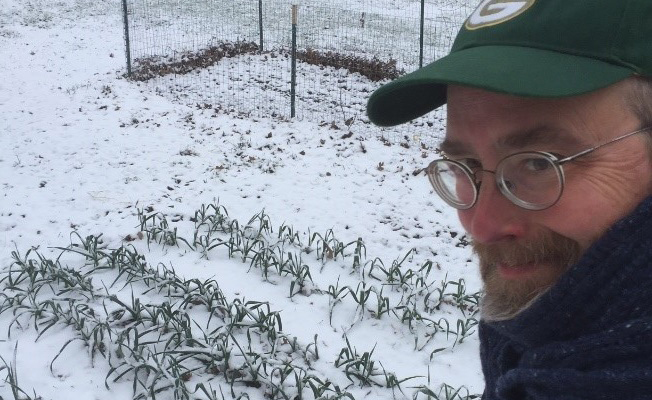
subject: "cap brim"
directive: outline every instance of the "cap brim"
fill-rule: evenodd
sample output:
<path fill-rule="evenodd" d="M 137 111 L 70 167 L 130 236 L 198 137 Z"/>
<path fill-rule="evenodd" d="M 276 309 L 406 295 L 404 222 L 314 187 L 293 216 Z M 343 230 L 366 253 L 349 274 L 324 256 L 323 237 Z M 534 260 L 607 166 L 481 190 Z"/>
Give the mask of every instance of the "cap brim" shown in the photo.
<path fill-rule="evenodd" d="M 380 126 L 391 126 L 403 123 L 423 115 L 446 103 L 446 85 L 451 84 L 470 86 L 492 91 L 519 96 L 540 97 L 563 97 L 584 94 L 610 85 L 634 74 L 632 69 L 591 58 L 527 47 L 507 46 L 481 46 L 457 51 L 430 64 L 381 87 L 370 96 L 367 106 L 367 113 L 370 120 Z"/>

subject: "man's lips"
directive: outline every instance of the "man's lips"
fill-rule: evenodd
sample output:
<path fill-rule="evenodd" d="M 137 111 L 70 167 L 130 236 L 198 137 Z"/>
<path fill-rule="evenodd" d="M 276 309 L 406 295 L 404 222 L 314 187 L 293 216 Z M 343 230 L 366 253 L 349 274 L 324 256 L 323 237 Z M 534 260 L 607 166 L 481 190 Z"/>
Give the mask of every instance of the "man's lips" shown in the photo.
<path fill-rule="evenodd" d="M 536 272 L 539 268 L 541 264 L 530 263 L 525 264 L 515 265 L 498 265 L 497 269 L 502 277 L 506 279 L 522 279 Z"/>

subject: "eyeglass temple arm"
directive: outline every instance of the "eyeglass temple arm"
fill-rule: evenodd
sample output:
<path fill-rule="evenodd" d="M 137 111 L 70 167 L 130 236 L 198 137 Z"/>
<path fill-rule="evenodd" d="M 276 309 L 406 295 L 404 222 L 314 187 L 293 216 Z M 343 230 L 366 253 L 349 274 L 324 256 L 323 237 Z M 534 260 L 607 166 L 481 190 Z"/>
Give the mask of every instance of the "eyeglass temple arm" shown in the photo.
<path fill-rule="evenodd" d="M 560 164 L 568 162 L 594 151 L 602 147 L 629 137 L 642 132 L 652 129 L 652 126 L 647 126 L 649 127 L 642 128 L 633 132 L 617 137 L 599 145 L 593 147 L 589 149 L 584 150 L 574 155 L 558 160 L 559 165 Z"/>

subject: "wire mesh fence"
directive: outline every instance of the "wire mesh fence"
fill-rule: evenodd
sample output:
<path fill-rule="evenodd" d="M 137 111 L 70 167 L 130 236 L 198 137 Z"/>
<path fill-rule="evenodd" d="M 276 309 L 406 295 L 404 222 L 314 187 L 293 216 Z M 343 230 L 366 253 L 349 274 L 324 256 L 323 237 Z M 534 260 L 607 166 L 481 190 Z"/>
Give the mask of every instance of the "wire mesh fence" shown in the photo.
<path fill-rule="evenodd" d="M 296 7 L 295 21 L 291 19 L 292 0 L 123 0 L 128 66 L 131 79 L 145 82 L 159 92 L 193 104 L 255 116 L 291 117 L 338 125 L 365 135 L 381 135 L 392 141 L 421 140 L 423 136 L 433 136 L 432 128 L 443 118 L 441 111 L 432 113 L 403 127 L 383 130 L 372 126 L 365 117 L 365 106 L 369 94 L 384 82 L 398 77 L 440 57 L 448 51 L 459 26 L 471 8 L 464 0 L 427 0 L 411 1 L 387 0 L 372 3 L 339 1 L 327 6 L 322 3 L 305 1 Z"/>

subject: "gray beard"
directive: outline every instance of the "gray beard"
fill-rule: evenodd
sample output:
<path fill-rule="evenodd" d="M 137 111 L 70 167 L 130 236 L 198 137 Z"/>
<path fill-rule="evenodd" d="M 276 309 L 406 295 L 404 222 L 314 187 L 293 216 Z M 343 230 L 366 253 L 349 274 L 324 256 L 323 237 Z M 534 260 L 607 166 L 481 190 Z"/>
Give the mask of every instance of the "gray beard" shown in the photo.
<path fill-rule="evenodd" d="M 582 252 L 579 243 L 549 230 L 541 232 L 537 237 L 526 241 L 485 244 L 473 242 L 473 249 L 479 259 L 481 277 L 484 283 L 484 294 L 480 303 L 480 314 L 482 319 L 486 321 L 502 321 L 512 319 L 527 309 L 543 294 L 547 291 L 564 275 L 567 270 L 579 260 Z M 535 271 L 534 275 L 525 279 L 512 280 L 501 277 L 497 266 L 501 264 L 511 265 L 532 264 L 541 264 L 535 268 L 545 268 L 545 270 Z"/>
<path fill-rule="evenodd" d="M 496 322 L 510 320 L 516 317 L 526 310 L 542 296 L 549 288 L 546 289 L 534 294 L 530 299 L 524 302 L 517 302 L 510 300 L 503 296 L 497 296 L 484 294 L 481 299 L 480 304 L 480 313 L 481 319 L 487 322 Z"/>

